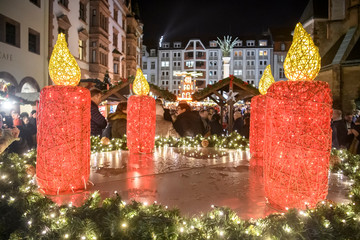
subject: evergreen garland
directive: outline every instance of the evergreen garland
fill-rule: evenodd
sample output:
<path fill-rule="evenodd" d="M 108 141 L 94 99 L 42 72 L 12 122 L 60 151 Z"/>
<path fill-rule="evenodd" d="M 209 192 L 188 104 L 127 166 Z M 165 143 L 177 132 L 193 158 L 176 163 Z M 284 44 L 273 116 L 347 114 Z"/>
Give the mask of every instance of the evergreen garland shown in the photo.
<path fill-rule="evenodd" d="M 230 208 L 216 207 L 211 211 L 198 217 L 182 217 L 178 210 L 169 210 L 161 205 L 153 204 L 148 206 L 138 202 L 132 202 L 126 205 L 117 194 L 113 197 L 102 201 L 98 192 L 94 192 L 80 208 L 69 205 L 58 206 L 50 200 L 37 192 L 37 187 L 32 176 L 28 174 L 30 165 L 35 166 L 36 154 L 34 151 L 22 156 L 14 154 L 1 154 L 0 159 L 0 239 L 11 239 L 360 239 L 360 216 L 359 211 L 360 201 L 360 155 L 352 155 L 345 151 L 333 151 L 333 155 L 342 160 L 332 170 L 336 172 L 341 171 L 353 182 L 350 193 L 350 204 L 337 204 L 327 201 L 319 202 L 317 208 L 304 210 L 291 209 L 285 213 L 274 213 L 263 219 L 242 221 Z"/>
<path fill-rule="evenodd" d="M 171 137 L 161 137 L 157 136 L 155 139 L 155 147 L 162 147 L 166 146 L 173 147 L 191 147 L 195 148 L 198 147 L 202 147 L 202 142 L 207 139 L 208 143 L 208 147 L 222 148 L 227 149 L 237 149 L 244 150 L 249 147 L 249 141 L 245 138 L 236 132 L 233 132 L 229 135 L 225 136 L 221 136 L 213 135 L 206 138 L 198 134 L 196 137 L 183 137 L 179 138 Z M 91 136 L 91 149 L 92 153 L 99 152 L 104 152 L 118 150 L 127 150 L 127 143 L 126 134 L 121 138 L 115 138 L 111 139 L 108 145 L 103 144 L 100 138 L 96 136 Z"/>

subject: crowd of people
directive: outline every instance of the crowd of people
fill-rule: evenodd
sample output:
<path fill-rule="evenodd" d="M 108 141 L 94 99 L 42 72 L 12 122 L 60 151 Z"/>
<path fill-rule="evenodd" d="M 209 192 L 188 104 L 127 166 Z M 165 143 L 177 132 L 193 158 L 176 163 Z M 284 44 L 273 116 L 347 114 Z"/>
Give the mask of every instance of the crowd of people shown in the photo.
<path fill-rule="evenodd" d="M 353 113 L 349 112 L 344 114 L 343 115 L 341 110 L 334 109 L 331 123 L 332 133 L 332 147 L 338 149 L 345 149 L 349 150 L 352 154 L 360 154 L 360 143 L 359 145 L 360 137 L 360 117 L 359 112 Z"/>
<path fill-rule="evenodd" d="M 166 137 L 170 136 L 177 137 L 193 137 L 199 134 L 204 136 L 229 134 L 232 131 L 236 131 L 246 138 L 249 138 L 250 120 L 250 109 L 244 105 L 236 109 L 232 117 L 225 108 L 222 115 L 219 108 L 215 107 L 193 107 L 185 102 L 180 102 L 176 107 L 166 108 L 161 100 L 156 99 L 156 135 Z M 29 150 L 36 147 L 37 143 L 36 138 L 37 131 L 36 118 L 36 110 L 31 111 L 31 113 L 24 112 L 20 113 L 12 109 L 8 115 L 0 111 L 0 153 L 7 149 L 11 153 L 16 153 L 20 154 L 25 153 Z M 127 120 L 127 102 L 125 101 L 118 104 L 115 112 L 108 115 L 107 119 L 100 113 L 98 105 L 101 103 L 102 92 L 97 89 L 91 89 L 91 135 L 112 138 L 119 138 L 126 134 Z M 360 154 L 360 112 L 343 114 L 340 110 L 334 109 L 331 122 L 332 134 L 332 147 L 338 149 L 346 149 L 355 154 Z M 233 125 L 229 126 L 229 118 L 233 117 Z"/>
<path fill-rule="evenodd" d="M 195 109 L 185 102 L 181 102 L 174 108 L 165 108 L 161 99 L 156 99 L 156 135 L 166 137 L 170 136 L 177 137 L 193 137 L 199 134 L 204 136 L 215 135 L 221 135 L 229 133 L 231 131 L 236 131 L 247 138 L 249 138 L 250 118 L 250 111 L 245 108 L 236 109 L 233 117 L 234 123 L 232 127 L 228 125 L 230 116 L 226 110 L 223 113 L 223 119 L 221 119 L 221 115 L 218 108 L 212 107 L 209 108 Z M 100 112 L 98 106 L 100 103 L 102 94 L 100 90 L 94 89 L 90 91 L 91 93 L 91 135 L 96 136 L 106 137 L 110 139 L 120 137 L 126 134 L 127 116 L 127 102 L 121 102 L 118 104 L 115 112 L 108 115 L 107 120 Z"/>
<path fill-rule="evenodd" d="M 9 153 L 16 153 L 21 154 L 25 153 L 31 149 L 36 148 L 37 143 L 36 138 L 37 131 L 36 118 L 36 110 L 31 111 L 31 113 L 23 112 L 20 114 L 14 110 L 11 110 L 9 116 L 4 112 L 0 112 L 0 153 L 4 151 L 7 147 Z"/>

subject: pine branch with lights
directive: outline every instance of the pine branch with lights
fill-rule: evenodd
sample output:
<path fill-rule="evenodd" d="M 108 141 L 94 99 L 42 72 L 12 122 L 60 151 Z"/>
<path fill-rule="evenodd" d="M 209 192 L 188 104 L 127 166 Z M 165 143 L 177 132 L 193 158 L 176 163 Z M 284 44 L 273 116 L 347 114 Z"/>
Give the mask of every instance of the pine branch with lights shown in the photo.
<path fill-rule="evenodd" d="M 360 239 L 360 194 L 360 174 L 357 170 L 360 166 L 360 156 L 354 156 L 345 151 L 333 151 L 333 156 L 340 160 L 333 168 L 334 172 L 342 171 L 353 183 L 351 187 L 349 204 L 338 204 L 328 201 L 319 202 L 316 208 L 303 210 L 291 209 L 284 213 L 272 214 L 263 219 L 241 220 L 230 208 L 215 207 L 209 212 L 196 217 L 182 217 L 178 210 L 170 210 L 160 205 L 135 202 L 125 204 L 117 194 L 102 201 L 98 192 L 94 192 L 80 208 L 69 205 L 59 206 L 37 192 L 37 188 L 33 180 L 33 169 L 36 159 L 35 151 L 21 157 L 15 154 L 3 154 L 0 158 L 0 208 L 2 214 L 0 220 L 0 239 L 23 239 Z"/>
<path fill-rule="evenodd" d="M 245 138 L 236 132 L 234 132 L 229 135 L 225 136 L 221 136 L 213 135 L 209 137 L 205 137 L 198 135 L 195 137 L 184 137 L 180 138 L 172 137 L 161 137 L 157 136 L 155 140 L 155 147 L 162 147 L 166 146 L 171 147 L 191 147 L 195 148 L 202 147 L 211 147 L 223 149 L 237 149 L 244 150 L 249 147 L 249 141 Z M 104 152 L 118 150 L 127 150 L 127 139 L 125 135 L 121 138 L 115 138 L 110 140 L 106 138 L 101 139 L 96 136 L 91 136 L 91 150 L 93 153 L 98 152 Z"/>

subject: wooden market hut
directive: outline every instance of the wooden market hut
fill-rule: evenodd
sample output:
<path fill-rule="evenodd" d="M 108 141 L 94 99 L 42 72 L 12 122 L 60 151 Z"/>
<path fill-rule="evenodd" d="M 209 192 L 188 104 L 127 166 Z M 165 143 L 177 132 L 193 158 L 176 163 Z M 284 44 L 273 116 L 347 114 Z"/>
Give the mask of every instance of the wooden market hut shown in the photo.
<path fill-rule="evenodd" d="M 233 76 L 220 80 L 213 85 L 211 85 L 200 91 L 196 92 L 192 95 L 193 100 L 200 101 L 208 97 L 214 101 L 214 102 L 220 106 L 221 110 L 221 119 L 223 119 L 223 110 L 226 104 L 230 106 L 230 111 L 229 116 L 233 116 L 234 108 L 235 103 L 241 100 L 248 100 L 255 96 L 260 94 L 257 88 L 245 82 L 240 79 Z M 233 122 L 233 117 L 230 117 L 229 120 L 230 131 L 232 130 Z M 228 97 L 227 98 L 223 97 L 225 92 Z"/>

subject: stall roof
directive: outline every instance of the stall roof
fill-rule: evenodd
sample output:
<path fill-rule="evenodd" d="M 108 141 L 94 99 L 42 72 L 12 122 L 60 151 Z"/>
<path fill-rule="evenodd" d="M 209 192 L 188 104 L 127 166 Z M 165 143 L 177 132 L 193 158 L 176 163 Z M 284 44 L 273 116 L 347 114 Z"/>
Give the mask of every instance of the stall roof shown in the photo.
<path fill-rule="evenodd" d="M 223 102 L 227 102 L 223 99 L 222 92 L 229 93 L 230 89 L 230 84 L 231 78 L 232 78 L 233 84 L 233 92 L 238 94 L 235 96 L 236 101 L 248 99 L 260 94 L 257 88 L 245 82 L 240 79 L 235 77 L 229 77 L 219 81 L 213 85 L 211 85 L 200 91 L 194 93 L 193 95 L 193 99 L 199 101 L 209 97 L 213 99 L 214 95 L 220 98 Z"/>

